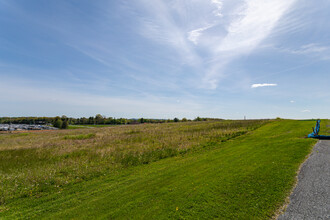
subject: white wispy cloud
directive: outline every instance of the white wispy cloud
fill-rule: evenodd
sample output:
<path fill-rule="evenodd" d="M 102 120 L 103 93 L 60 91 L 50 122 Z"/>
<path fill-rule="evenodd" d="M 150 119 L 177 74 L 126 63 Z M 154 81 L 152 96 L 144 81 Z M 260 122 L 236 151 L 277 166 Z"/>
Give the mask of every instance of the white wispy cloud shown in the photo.
<path fill-rule="evenodd" d="M 221 17 L 223 16 L 222 11 L 223 3 L 219 0 L 211 0 L 211 1 L 215 6 L 216 4 L 216 8 L 213 12 L 214 15 L 217 16 Z"/>
<path fill-rule="evenodd" d="M 214 26 L 215 25 L 207 25 L 207 26 L 193 30 L 188 32 L 188 40 L 192 41 L 196 46 L 198 43 L 198 38 L 202 35 L 203 31 L 204 31 Z"/>
<path fill-rule="evenodd" d="M 290 103 L 295 103 L 295 101 L 291 100 Z"/>
<path fill-rule="evenodd" d="M 175 20 L 168 5 L 161 0 L 157 0 L 151 1 L 141 0 L 140 2 L 142 3 L 144 11 L 147 12 L 146 15 L 141 16 L 141 20 L 142 26 L 140 30 L 141 34 L 144 36 L 160 43 L 169 45 L 172 47 L 174 47 L 184 60 L 192 64 L 196 64 L 196 62 L 199 62 L 199 58 L 196 54 L 194 50 L 190 47 L 186 39 L 186 32 Z"/>
<path fill-rule="evenodd" d="M 218 47 L 218 51 L 226 51 L 237 52 L 240 54 L 244 53 L 249 52 L 255 48 L 263 40 L 270 34 L 272 30 L 283 15 L 293 4 L 296 0 L 280 1 L 249 0 L 246 0 L 244 6 L 239 9 L 237 13 L 237 17 L 229 24 L 228 29 L 228 33 L 221 43 Z"/>
<path fill-rule="evenodd" d="M 328 48 L 330 47 L 321 46 L 317 44 L 313 43 L 311 44 L 303 45 L 300 50 L 298 50 L 295 52 L 304 54 L 307 53 L 318 53 L 323 52 L 330 49 Z"/>
<path fill-rule="evenodd" d="M 303 45 L 296 49 L 279 49 L 280 51 L 298 55 L 302 55 L 316 57 L 321 59 L 322 60 L 329 60 L 330 58 L 330 47 L 314 43 L 309 43 L 311 44 L 307 44 Z"/>
<path fill-rule="evenodd" d="M 277 86 L 277 84 L 269 83 L 263 83 L 261 84 L 255 84 L 251 85 L 251 88 L 266 87 L 270 87 Z"/>
<path fill-rule="evenodd" d="M 312 111 L 308 109 L 304 109 L 306 110 L 302 110 L 301 112 L 306 113 L 310 113 Z"/>

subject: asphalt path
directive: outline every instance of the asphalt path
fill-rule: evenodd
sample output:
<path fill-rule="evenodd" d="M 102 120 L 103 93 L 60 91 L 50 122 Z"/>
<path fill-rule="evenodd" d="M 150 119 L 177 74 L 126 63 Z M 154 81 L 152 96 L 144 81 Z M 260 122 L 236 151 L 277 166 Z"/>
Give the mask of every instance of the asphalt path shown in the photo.
<path fill-rule="evenodd" d="M 314 147 L 312 153 L 302 166 L 298 176 L 298 182 L 296 187 L 290 197 L 290 202 L 285 212 L 277 218 L 280 220 L 284 220 L 291 219 L 289 220 L 316 219 L 325 219 L 330 220 L 330 140 L 320 140 Z"/>

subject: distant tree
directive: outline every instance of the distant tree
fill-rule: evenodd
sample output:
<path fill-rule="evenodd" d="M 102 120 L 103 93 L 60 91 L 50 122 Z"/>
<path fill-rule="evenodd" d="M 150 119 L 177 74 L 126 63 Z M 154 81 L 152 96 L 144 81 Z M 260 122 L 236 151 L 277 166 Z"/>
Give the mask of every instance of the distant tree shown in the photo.
<path fill-rule="evenodd" d="M 62 124 L 61 128 L 64 129 L 68 129 L 68 120 L 65 120 Z"/>
<path fill-rule="evenodd" d="M 95 117 L 95 120 L 96 124 L 103 124 L 104 122 L 104 118 L 101 114 L 97 114 Z"/>
<path fill-rule="evenodd" d="M 145 122 L 144 118 L 140 118 L 139 122 L 140 120 L 140 123 L 144 123 Z"/>
<path fill-rule="evenodd" d="M 198 116 L 199 117 L 195 118 L 195 121 L 202 121 L 202 119 Z"/>
<path fill-rule="evenodd" d="M 95 124 L 95 122 L 94 117 L 89 117 L 88 122 L 88 124 Z"/>
<path fill-rule="evenodd" d="M 63 121 L 58 117 L 54 123 L 53 126 L 57 128 L 62 128 Z"/>
<path fill-rule="evenodd" d="M 179 122 L 179 119 L 175 117 L 173 121 L 175 122 Z"/>
<path fill-rule="evenodd" d="M 120 124 L 126 124 L 127 123 L 127 119 L 123 118 L 119 118 L 121 119 L 117 119 L 119 125 Z"/>
<path fill-rule="evenodd" d="M 187 122 L 187 118 L 182 118 L 182 122 Z"/>

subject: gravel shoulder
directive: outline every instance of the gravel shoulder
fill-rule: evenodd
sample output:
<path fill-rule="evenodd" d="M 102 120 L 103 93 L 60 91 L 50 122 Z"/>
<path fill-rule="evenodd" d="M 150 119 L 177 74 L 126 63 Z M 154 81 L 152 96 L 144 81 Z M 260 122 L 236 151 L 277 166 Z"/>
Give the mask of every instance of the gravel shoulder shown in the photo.
<path fill-rule="evenodd" d="M 298 182 L 296 187 L 290 197 L 290 202 L 285 212 L 277 218 L 278 220 L 291 219 L 289 220 L 312 219 L 330 219 L 330 140 L 320 140 L 315 146 L 312 153 L 302 166 L 298 178 Z"/>

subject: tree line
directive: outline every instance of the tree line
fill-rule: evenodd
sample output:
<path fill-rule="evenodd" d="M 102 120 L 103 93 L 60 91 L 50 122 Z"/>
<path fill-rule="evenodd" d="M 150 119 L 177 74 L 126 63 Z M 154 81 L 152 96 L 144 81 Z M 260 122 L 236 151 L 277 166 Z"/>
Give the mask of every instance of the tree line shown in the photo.
<path fill-rule="evenodd" d="M 179 119 L 180 118 L 168 119 L 153 119 L 141 118 L 135 119 L 119 118 L 107 117 L 100 114 L 95 115 L 97 116 L 75 118 L 71 117 L 68 117 L 64 115 L 60 117 L 61 116 L 51 117 L 0 117 L 0 124 L 33 124 L 48 125 L 52 125 L 57 128 L 66 129 L 71 125 L 116 125 L 131 124 L 154 123 L 163 123 L 176 122 L 199 121 L 220 120 L 222 119 L 210 118 L 205 118 L 197 117 L 193 120 L 185 118 Z"/>

